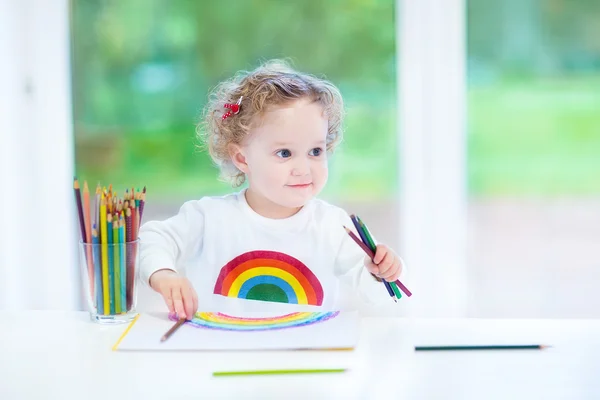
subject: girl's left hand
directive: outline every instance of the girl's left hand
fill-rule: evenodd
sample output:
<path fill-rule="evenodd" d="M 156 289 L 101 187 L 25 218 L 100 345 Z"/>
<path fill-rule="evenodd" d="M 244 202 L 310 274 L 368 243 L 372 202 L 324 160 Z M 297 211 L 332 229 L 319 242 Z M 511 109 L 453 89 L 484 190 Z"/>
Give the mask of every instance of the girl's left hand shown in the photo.
<path fill-rule="evenodd" d="M 389 282 L 394 281 L 399 277 L 402 271 L 403 264 L 401 258 L 391 249 L 387 245 L 376 245 L 376 253 L 372 261 L 369 257 L 365 257 L 365 266 L 369 272 Z"/>

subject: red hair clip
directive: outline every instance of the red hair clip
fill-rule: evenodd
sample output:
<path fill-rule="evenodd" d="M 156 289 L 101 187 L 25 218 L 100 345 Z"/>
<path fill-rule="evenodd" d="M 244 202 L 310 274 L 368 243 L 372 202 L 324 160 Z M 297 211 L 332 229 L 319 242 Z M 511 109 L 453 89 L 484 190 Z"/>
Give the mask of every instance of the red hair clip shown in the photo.
<path fill-rule="evenodd" d="M 226 103 L 224 104 L 224 108 L 230 109 L 228 111 L 223 114 L 222 119 L 223 120 L 234 114 L 238 114 L 239 112 L 241 103 L 243 96 L 240 96 L 239 100 L 234 104 L 230 103 Z"/>

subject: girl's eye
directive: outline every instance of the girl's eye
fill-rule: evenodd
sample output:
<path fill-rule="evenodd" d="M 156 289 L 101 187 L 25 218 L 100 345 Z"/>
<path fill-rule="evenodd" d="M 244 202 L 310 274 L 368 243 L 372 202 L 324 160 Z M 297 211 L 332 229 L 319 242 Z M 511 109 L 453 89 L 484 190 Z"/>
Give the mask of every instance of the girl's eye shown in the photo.
<path fill-rule="evenodd" d="M 309 154 L 312 156 L 317 156 L 321 155 L 322 151 L 322 149 L 320 148 L 315 148 L 311 150 Z"/>
<path fill-rule="evenodd" d="M 287 149 L 284 149 L 277 151 L 276 154 L 278 157 L 284 158 L 288 158 L 291 157 L 291 151 L 290 151 Z"/>

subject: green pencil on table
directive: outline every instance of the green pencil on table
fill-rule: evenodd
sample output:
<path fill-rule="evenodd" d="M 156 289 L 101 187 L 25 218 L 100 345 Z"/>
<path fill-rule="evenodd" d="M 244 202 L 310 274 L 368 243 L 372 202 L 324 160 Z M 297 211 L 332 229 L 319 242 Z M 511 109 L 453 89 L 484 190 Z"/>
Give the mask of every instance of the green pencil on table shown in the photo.
<path fill-rule="evenodd" d="M 333 373 L 337 373 L 346 372 L 346 369 L 338 368 L 340 369 L 286 369 L 264 370 L 231 371 L 221 371 L 213 372 L 213 376 L 217 377 L 234 376 L 263 375 L 271 375 L 294 374 L 310 374 Z"/>
<path fill-rule="evenodd" d="M 534 349 L 542 350 L 552 346 L 533 344 L 535 345 L 458 345 L 436 346 L 416 346 L 414 351 L 448 351 L 471 350 L 536 350 Z"/>

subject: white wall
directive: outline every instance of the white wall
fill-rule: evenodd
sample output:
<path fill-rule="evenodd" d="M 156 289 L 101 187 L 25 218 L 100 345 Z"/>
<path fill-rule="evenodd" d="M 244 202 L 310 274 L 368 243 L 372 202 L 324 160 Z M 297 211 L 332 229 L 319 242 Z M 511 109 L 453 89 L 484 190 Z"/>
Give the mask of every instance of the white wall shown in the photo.
<path fill-rule="evenodd" d="M 76 237 L 74 218 L 72 181 L 73 171 L 73 138 L 72 131 L 69 56 L 69 23 L 68 0 L 0 0 L 0 145 L 0 309 L 75 309 L 81 307 L 76 260 Z"/>

